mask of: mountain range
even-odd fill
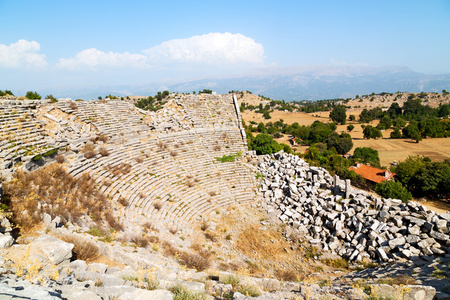
[[[444,89],[450,90],[450,74],[440,74],[434,75],[415,72],[406,67],[394,67],[376,68],[364,66],[340,66],[314,65],[288,68],[272,67],[257,69],[238,76],[223,78],[206,78],[187,81],[180,80],[176,82],[153,82],[144,84],[79,88],[58,91],[66,97],[88,99],[95,99],[100,95],[114,94],[118,96],[137,95],[147,96],[155,94],[159,91],[168,90],[172,92],[191,92],[206,89],[210,89],[218,93],[227,93],[231,90],[247,90],[255,94],[260,94],[273,99],[290,101],[297,100],[311,100],[345,98],[352,98],[358,95],[385,92],[440,92]]]

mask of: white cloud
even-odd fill
[[[94,48],[90,48],[77,53],[74,57],[70,58],[61,58],[59,61],[58,66],[73,69],[86,67],[86,66],[92,69],[96,69],[98,67],[104,67],[117,68],[124,67],[141,68],[146,66],[147,57],[141,54],[132,54],[128,52],[121,53],[113,52],[104,52]]]
[[[205,35],[189,37],[191,38],[169,40],[151,48],[143,50],[141,54],[125,52],[124,53],[110,52],[104,52],[94,48],[84,50],[78,53],[73,57],[60,59],[57,66],[70,69],[83,69],[87,68],[91,69],[114,68],[143,69],[147,68],[162,69],[170,66],[172,69],[174,65],[203,66],[213,66],[225,68],[246,65],[262,65],[264,60],[264,50],[263,46],[252,39],[241,34],[221,33],[210,33]]]
[[[23,68],[21,67],[34,68],[43,67],[47,65],[46,59],[44,54],[40,54],[36,53],[40,50],[40,44],[35,41],[27,41],[22,39],[14,43],[13,43],[8,46],[0,43],[0,66],[8,68]]]
[[[244,63],[257,64],[262,64],[264,59],[264,50],[263,46],[252,39],[241,34],[223,33],[210,33],[204,35],[191,37],[184,39],[177,39],[166,41],[159,45],[143,51],[148,57],[151,64],[182,63],[196,63],[220,65]]]

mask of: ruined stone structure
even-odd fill
[[[310,243],[325,250],[330,250],[351,261],[374,260],[384,262],[405,258],[413,260],[434,255],[443,255],[449,253],[450,237],[450,213],[444,213],[440,215],[413,201],[405,203],[397,199],[385,199],[351,187],[349,180],[343,181],[336,176],[332,177],[325,169],[311,166],[298,157],[281,152],[279,153],[260,157],[259,169],[264,178],[259,189],[269,207],[268,212],[274,214],[284,223],[289,225]]]
[[[162,110],[155,112],[143,111],[124,101],[117,100],[89,101],[61,101],[55,104],[42,101],[0,101],[0,116],[2,124],[2,146],[0,154],[2,175],[8,179],[16,168],[33,170],[55,157],[54,149],[65,156],[68,169],[73,176],[80,176],[84,173],[88,173],[95,178],[102,193],[111,199],[115,206],[115,213],[126,225],[135,226],[150,220],[158,227],[180,229],[189,232],[190,224],[213,211],[254,201],[255,177],[247,166],[240,161],[221,163],[215,158],[230,155],[239,156],[246,151],[246,143],[236,99],[229,95],[185,95],[173,97]]]

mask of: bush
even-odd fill
[[[357,147],[354,152],[353,157],[363,163],[369,163],[373,166],[378,167],[380,167],[380,161],[378,153],[378,151],[369,147]]]
[[[351,132],[354,128],[354,125],[351,124],[347,126],[347,131]]]
[[[399,199],[405,202],[412,199],[412,196],[410,192],[399,182],[390,181],[387,181],[380,183],[375,186],[375,192],[381,196],[385,198],[390,198]]]
[[[342,125],[346,123],[346,109],[345,107],[341,105],[336,105],[330,113],[329,115],[332,120],[337,123],[339,123]]]
[[[198,293],[192,292],[190,291],[180,284],[176,284],[169,289],[174,295],[173,300],[205,300],[209,299],[207,295],[204,293]]]
[[[260,155],[269,154],[278,152],[283,149],[283,146],[282,146],[277,142],[269,135],[264,133],[261,133],[256,136],[249,144],[249,149],[251,150],[255,150],[259,156]]]
[[[95,182],[88,174],[84,174],[79,178],[75,178],[66,172],[62,165],[54,163],[32,172],[25,172],[18,170],[14,179],[4,184],[4,190],[5,202],[13,213],[12,220],[14,223],[25,230],[31,229],[35,225],[42,221],[42,217],[46,212],[53,218],[60,216],[63,221],[70,221],[76,225],[82,215],[88,215],[93,220],[101,223],[106,213],[110,211],[106,198],[95,189]]]
[[[371,139],[371,138],[376,139],[383,136],[381,132],[378,128],[374,127],[370,126],[372,125],[366,125],[363,131],[364,138]]]

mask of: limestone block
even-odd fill
[[[152,290],[154,291],[140,289],[136,289],[132,292],[127,292],[121,295],[118,299],[119,300],[145,300],[149,299],[158,300],[173,300],[173,294],[170,292],[166,290]]]
[[[1,235],[0,238],[0,249],[5,249],[11,247],[14,242],[14,239],[9,235]]]
[[[72,250],[74,245],[70,243],[67,243],[63,241],[48,235],[43,235],[38,238],[31,243],[31,249],[34,251],[39,251],[53,264],[57,265],[66,260],[72,258]]]

